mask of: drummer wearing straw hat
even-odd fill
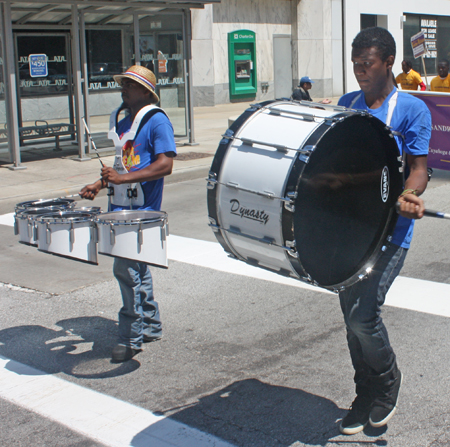
[[[155,91],[156,81],[154,73],[145,67],[134,65],[123,73],[114,77],[121,87],[123,105],[113,113],[115,119],[121,109],[127,109],[130,113],[115,126],[115,142],[126,142],[120,148],[124,168],[123,172],[112,167],[102,167],[101,178],[92,184],[85,186],[80,192],[81,197],[93,200],[102,188],[109,184],[115,192],[110,204],[110,211],[133,208],[143,210],[160,210],[161,206],[164,181],[164,177],[171,174],[176,150],[173,127],[165,113],[159,108],[153,105],[160,101]],[[123,305],[119,313],[119,340],[112,352],[112,362],[117,363],[128,361],[142,350],[142,344],[160,339],[162,332],[158,305],[153,296],[152,277],[147,264],[122,258],[115,258],[113,271],[121,289]],[[133,204],[128,206],[113,197],[121,197],[121,187],[132,184],[137,185]],[[126,140],[126,135],[132,129],[139,129],[132,140]]]

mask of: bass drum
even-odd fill
[[[207,198],[210,225],[223,248],[233,256],[248,263],[272,270],[336,292],[365,277],[385,248],[397,220],[395,204],[403,185],[402,162],[394,136],[384,123],[369,114],[336,106],[325,106],[307,102],[276,101],[253,105],[236,120],[221,140],[209,173]]]

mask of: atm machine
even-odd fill
[[[239,30],[228,33],[229,76],[229,80],[230,100],[247,99],[255,98],[257,90],[256,50],[255,32],[248,30]]]

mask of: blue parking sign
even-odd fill
[[[48,72],[47,57],[45,54],[30,54],[28,58],[29,58],[29,68],[31,77],[44,77],[48,76]]]

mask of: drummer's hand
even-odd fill
[[[88,185],[86,185],[79,193],[80,197],[84,199],[93,200],[101,189],[101,183],[102,182],[98,181],[92,184]]]
[[[101,170],[101,175],[104,180],[108,183],[112,183],[117,185],[122,183],[121,182],[121,176],[114,168],[110,167],[103,167]]]
[[[326,98],[327,99],[324,99],[320,102],[323,104],[330,104],[332,101],[330,99]]]
[[[419,197],[413,194],[407,194],[398,198],[399,208],[398,212],[401,216],[412,219],[419,219],[423,217],[425,209],[424,201]]]

